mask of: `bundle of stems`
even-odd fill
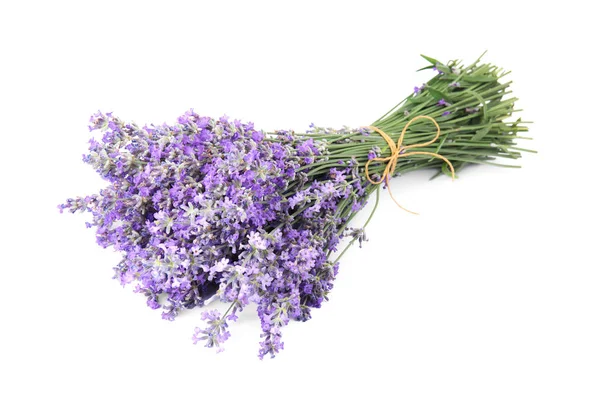
[[[408,146],[428,142],[435,138],[438,129],[428,119],[420,118],[410,123],[414,119],[421,116],[429,116],[438,123],[440,130],[439,139],[427,146],[420,147],[419,151],[439,154],[451,162],[456,173],[469,164],[485,164],[509,168],[521,168],[515,164],[494,162],[496,158],[515,159],[521,158],[521,152],[536,152],[528,149],[515,146],[518,139],[532,140],[521,133],[528,131],[527,122],[520,118],[510,121],[513,114],[522,110],[515,108],[516,99],[510,89],[511,81],[501,82],[510,72],[489,63],[480,63],[483,55],[470,65],[464,66],[456,59],[445,64],[433,58],[421,55],[430,64],[420,70],[432,70],[438,73],[424,85],[415,87],[412,93],[370,125],[385,132],[396,143],[403,129],[407,128],[401,144]],[[391,150],[383,136],[376,134],[366,134],[365,129],[351,130],[337,130],[317,128],[305,133],[295,133],[300,139],[312,138],[328,150],[316,159],[319,166],[313,165],[308,175],[316,179],[341,161],[356,160],[360,176],[365,174],[365,165],[373,156],[384,157],[391,155]],[[398,160],[392,176],[416,170],[427,169],[437,170],[431,179],[443,174],[453,177],[452,171],[442,159],[424,155],[416,155]],[[369,166],[369,172],[380,180],[385,168],[385,163],[374,163]],[[339,215],[347,218],[346,227],[355,214],[348,203],[339,210]],[[377,185],[370,185],[365,189],[369,195],[378,189]]]
[[[136,291],[145,295],[150,308],[163,308],[163,318],[172,320],[185,308],[205,307],[207,299],[215,294],[230,306],[223,315],[215,310],[201,314],[207,326],[195,330],[194,340],[219,349],[229,336],[228,324],[250,303],[256,303],[262,331],[259,356],[274,355],[283,348],[280,329],[292,319],[306,321],[311,317],[311,309],[319,308],[331,291],[342,255],[356,241],[365,241],[365,230],[379,203],[381,183],[388,184],[393,176],[425,168],[451,176],[469,164],[514,165],[494,163],[495,158],[519,159],[522,150],[514,143],[527,128],[522,120],[511,121],[517,99],[511,96],[510,82],[500,82],[508,73],[493,65],[476,62],[464,67],[457,60],[445,64],[425,56],[436,75],[368,127],[336,129],[314,127],[300,134],[290,131],[262,132],[249,123],[204,117],[190,111],[179,117],[175,125],[143,126],[124,122],[109,113],[97,113],[91,117],[90,130],[103,132],[101,141],[91,140],[89,153],[83,157],[109,184],[97,194],[67,200],[59,210],[90,212],[98,243],[104,247],[110,246],[123,253],[123,259],[115,268],[115,277],[123,284],[133,284]],[[351,227],[351,222],[376,191],[375,207],[362,228]],[[339,253],[338,245],[345,236],[351,240]],[[419,151],[403,152],[418,147]]]

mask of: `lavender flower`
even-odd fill
[[[221,346],[230,336],[228,329],[227,331],[228,325],[225,319],[221,317],[220,313],[216,310],[206,311],[202,313],[202,320],[207,321],[207,328],[202,329],[197,327],[194,331],[192,338],[194,344],[196,344],[200,341],[205,341],[205,347],[210,347],[208,348],[216,347],[218,352],[225,350]]]
[[[382,152],[380,148],[377,146],[373,146],[369,151],[368,155],[368,159],[371,160],[380,157]]]
[[[362,247],[362,243],[367,240],[367,238],[365,232],[363,228],[350,228],[346,229],[348,230],[347,236],[349,236],[353,238],[353,240],[358,240],[359,244],[359,247],[363,248]]]
[[[102,141],[90,141],[90,152],[85,158],[110,184],[98,195],[76,198],[58,207],[62,211],[90,211],[94,220],[88,224],[96,228],[98,243],[104,247],[112,246],[124,254],[123,260],[115,270],[115,277],[123,284],[133,284],[135,292],[144,293],[151,308],[163,308],[163,318],[173,320],[183,308],[201,307],[215,292],[222,300],[235,303],[228,314],[221,316],[214,312],[202,313],[208,327],[195,330],[194,342],[205,341],[207,346],[220,349],[229,336],[227,323],[253,301],[271,310],[277,304],[270,323],[265,326],[262,353],[274,355],[283,346],[280,329],[291,319],[310,319],[310,307],[319,307],[334,278],[327,260],[327,251],[334,249],[342,236],[337,229],[349,218],[340,214],[340,203],[349,198],[365,196],[364,183],[356,182],[356,161],[331,168],[321,180],[311,182],[301,171],[302,167],[309,167],[324,151],[320,143],[312,139],[298,140],[289,132],[282,133],[286,139],[280,142],[264,141],[265,135],[247,124],[225,117],[215,120],[200,116],[190,110],[177,119],[177,125],[150,126],[142,128],[123,122],[110,114],[99,113],[92,117],[90,129],[103,131]],[[314,128],[332,134],[364,133],[359,130],[333,131]],[[352,201],[352,211],[358,210],[365,202]],[[372,147],[376,155],[382,150]]]

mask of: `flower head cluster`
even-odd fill
[[[239,312],[252,302],[257,304],[263,333],[259,356],[273,355],[283,348],[281,329],[291,319],[304,321],[310,318],[310,310],[321,306],[332,286],[339,266],[328,260],[329,253],[334,251],[344,231],[343,226],[352,210],[357,211],[364,203],[365,192],[353,162],[336,164],[314,179],[309,176],[317,157],[324,157],[324,151],[314,139],[299,139],[291,132],[276,132],[272,141],[250,124],[223,118],[216,120],[189,111],[179,118],[177,124],[141,127],[125,123],[110,114],[98,113],[91,118],[90,130],[102,130],[102,139],[90,141],[89,153],[83,157],[110,183],[98,194],[69,200],[58,207],[73,212],[78,210],[91,212],[98,242],[103,247],[111,246],[123,253],[123,259],[115,269],[117,278],[123,285],[132,283],[136,291],[144,294],[150,307],[163,309],[163,318],[171,320],[183,309],[203,306],[206,300],[216,293],[221,300],[232,303],[227,317],[214,311],[202,313],[208,327],[195,330],[194,342],[202,340],[207,346],[222,349],[221,345],[229,336],[227,321],[236,319]]]

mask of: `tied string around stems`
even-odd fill
[[[440,126],[434,118],[423,115],[413,118],[405,125],[396,144],[391,137],[379,128],[372,126],[363,127],[374,131],[384,138],[390,149],[392,155],[382,158],[375,158],[368,160],[365,166],[365,172],[367,180],[372,184],[377,185],[385,182],[390,196],[397,206],[406,211],[413,214],[419,214],[411,211],[400,205],[393,195],[390,188],[389,180],[395,170],[399,158],[409,157],[415,155],[428,155],[443,160],[449,167],[451,171],[453,181],[455,177],[454,167],[448,159],[441,155],[436,153],[423,151],[406,151],[414,148],[425,147],[435,142],[439,137],[441,133]],[[411,124],[420,119],[425,119],[429,120],[436,126],[437,130],[436,136],[431,140],[425,143],[419,143],[406,146],[402,145],[406,131]],[[377,182],[370,177],[369,170],[369,164],[372,162],[380,162],[387,163],[381,178]]]

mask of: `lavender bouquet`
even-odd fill
[[[188,110],[174,125],[138,126],[101,111],[91,117],[90,131],[102,131],[101,140],[91,139],[85,162],[92,165],[109,184],[97,194],[69,199],[58,209],[92,213],[92,221],[85,224],[96,229],[97,244],[120,251],[124,257],[115,268],[115,278],[147,297],[148,307],[163,309],[162,318],[173,320],[181,310],[204,306],[213,296],[231,305],[222,316],[217,310],[203,311],[204,327],[196,329],[192,340],[220,350],[229,336],[229,325],[248,304],[255,302],[262,329],[259,357],[274,356],[283,346],[281,329],[292,319],[306,322],[311,316],[311,309],[320,307],[331,291],[341,258],[349,245],[365,240],[365,228],[378,205],[380,182],[388,186],[390,177],[425,167],[450,176],[468,164],[492,164],[496,157],[518,159],[521,149],[513,147],[519,133],[527,130],[520,119],[510,123],[516,99],[510,96],[510,82],[499,82],[508,73],[493,65],[476,62],[465,67],[455,60],[445,64],[424,56],[435,75],[369,127],[335,130],[312,126],[305,132],[257,130],[252,123],[205,117]],[[363,227],[350,227],[350,223],[375,191],[374,210]],[[343,250],[339,246],[344,237],[349,242]]]

